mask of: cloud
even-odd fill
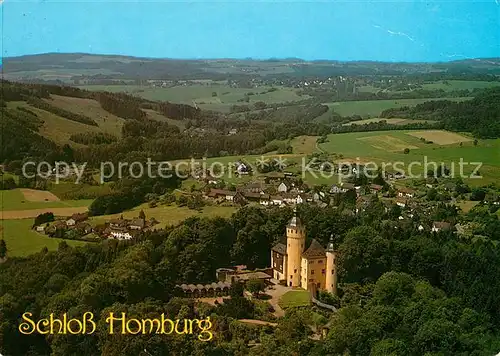
[[[398,32],[400,31],[396,32],[391,30],[387,30],[388,33],[392,35],[396,35],[405,37],[412,41],[413,42],[416,40],[407,34],[403,32]]]
[[[375,24],[373,24],[372,27],[386,31],[388,33],[393,36],[401,36],[405,37],[410,40],[410,41],[415,42],[415,39],[409,35],[403,32],[390,30],[391,29],[386,29],[379,25]],[[495,0],[498,1],[500,0]]]

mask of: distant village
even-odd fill
[[[122,216],[96,225],[91,224],[88,213],[84,213],[74,214],[68,218],[64,219],[56,219],[52,217],[49,221],[34,226],[35,231],[57,238],[76,239],[90,241],[104,239],[130,240],[138,236],[140,233],[157,225],[158,221],[154,218],[147,219],[143,211],[141,211],[138,217],[133,219],[126,219]]]
[[[240,207],[251,204],[266,207],[276,207],[295,206],[299,204],[311,204],[320,207],[339,206],[339,198],[348,195],[351,202],[353,215],[366,210],[375,197],[383,204],[386,212],[397,207],[399,222],[411,221],[416,211],[422,216],[430,215],[430,209],[439,201],[452,201],[457,195],[457,184],[445,179],[429,178],[417,185],[412,181],[413,187],[406,186],[408,181],[402,181],[405,177],[401,174],[386,173],[375,183],[366,181],[362,184],[356,184],[356,179],[329,185],[316,186],[312,188],[303,182],[294,172],[278,171],[271,171],[254,176],[244,163],[240,161],[235,165],[237,174],[251,178],[244,183],[236,184],[226,184],[223,180],[215,178],[207,171],[197,171],[194,176],[200,188],[179,192],[186,197],[197,197],[197,204],[231,206]],[[123,216],[99,223],[89,220],[88,213],[74,214],[68,218],[56,219],[52,216],[35,222],[33,229],[51,237],[92,241],[104,239],[129,240],[133,239],[144,231],[158,226],[159,222],[152,216],[147,218],[143,210],[134,219],[125,219]],[[448,221],[433,221],[426,224],[419,223],[417,229],[435,232],[452,229],[465,234],[468,228],[461,226],[454,226]],[[486,194],[483,200],[494,205],[500,205],[500,193],[492,191]],[[432,189],[437,196],[430,200],[429,195]],[[156,207],[158,202],[149,202],[149,207]]]

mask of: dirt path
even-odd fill
[[[279,323],[266,322],[266,321],[251,319],[238,319],[239,322],[243,322],[244,323],[257,325],[268,326],[276,327],[278,324]]]
[[[89,209],[86,207],[69,207],[67,208],[48,208],[36,209],[22,210],[4,211],[0,211],[0,220],[6,220],[21,219],[34,218],[43,213],[52,212],[56,216],[70,216],[76,213],[84,213]]]

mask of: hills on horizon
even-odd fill
[[[483,58],[454,60],[446,62],[385,62],[365,60],[351,61],[342,61],[326,59],[306,60],[298,58],[271,58],[265,59],[243,58],[211,58],[195,59],[151,58],[122,55],[108,55],[81,53],[45,53],[13,57],[4,57],[2,69],[4,80],[19,80],[42,79],[46,77],[55,78],[104,76],[108,78],[119,79],[220,79],[233,76],[305,76],[366,75],[399,75],[444,72],[459,74],[469,73],[478,74],[500,75],[500,58]]]

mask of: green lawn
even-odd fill
[[[436,98],[414,99],[383,100],[363,101],[350,101],[342,102],[324,103],[327,105],[334,111],[342,116],[360,115],[361,116],[369,115],[374,116],[379,116],[382,111],[392,108],[396,108],[406,106],[414,106],[428,101],[441,100],[463,101],[473,99],[468,97],[463,98]]]
[[[38,233],[32,230],[33,219],[24,219],[20,220],[4,220],[0,221],[0,226],[2,227],[1,236],[6,241],[8,252],[8,256],[12,257],[19,256],[25,256],[39,252],[42,248],[46,247],[50,250],[56,250],[60,241],[65,241],[70,245],[74,246],[83,245],[84,242],[51,238],[43,234]]]
[[[294,307],[308,306],[311,304],[310,297],[310,292],[303,290],[293,290],[284,294],[280,299],[278,303],[283,309]]]
[[[23,193],[18,189],[14,189],[12,190],[6,190],[0,191],[0,209],[4,211],[15,210],[25,210],[47,208],[54,208],[77,207],[89,206],[93,200],[72,200],[50,201],[33,202],[25,200]]]

